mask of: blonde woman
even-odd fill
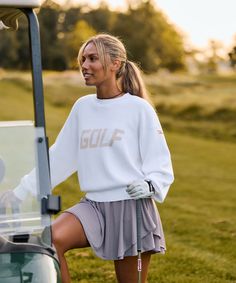
[[[140,198],[142,202],[141,210],[142,216],[141,234],[142,238],[142,283],[146,282],[151,253],[165,253],[165,241],[160,218],[154,202],[163,202],[173,180],[173,173],[170,155],[160,123],[154,109],[148,101],[147,93],[138,67],[132,62],[128,60],[125,47],[119,39],[107,34],[99,34],[89,39],[81,48],[78,56],[78,60],[86,85],[96,87],[96,93],[78,99],[50,151],[51,182],[54,187],[69,177],[72,173],[77,172],[80,188],[85,193],[85,197],[58,217],[52,225],[52,238],[57,251],[61,267],[63,283],[70,283],[70,277],[65,255],[68,250],[90,246],[98,257],[107,260],[113,260],[118,283],[136,283],[137,279],[136,200]],[[31,190],[27,181],[28,175],[14,191],[15,196],[22,199],[22,190]]]

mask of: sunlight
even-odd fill
[[[234,38],[236,33],[234,22],[235,22],[236,0],[225,0],[227,1],[220,0],[216,1],[212,0],[205,1],[205,0],[192,1],[186,0],[182,0],[180,5],[176,6],[174,0],[154,0],[157,6],[167,17],[172,24],[176,25],[177,28],[182,31],[184,37],[188,40],[190,44],[199,48],[206,48],[210,40],[215,40],[223,42],[224,45],[231,46],[235,40]],[[101,2],[108,3],[110,8],[116,10],[124,10],[128,3],[135,3],[135,0],[92,0],[87,1],[85,0],[55,0],[59,3],[62,4],[67,2],[81,4],[86,4],[93,7],[97,7]]]

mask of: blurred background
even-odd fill
[[[80,46],[88,37],[99,32],[107,32],[120,37],[127,48],[129,59],[139,64],[152,99],[160,119],[171,151],[175,175],[175,181],[165,202],[157,205],[160,212],[165,232],[168,250],[165,256],[154,255],[150,268],[148,283],[221,283],[236,282],[236,173],[236,31],[235,18],[236,4],[235,0],[200,0],[196,1],[150,0],[85,1],[67,0],[53,1],[47,0],[40,9],[36,10],[40,25],[47,128],[50,144],[54,142],[74,102],[81,96],[91,93],[95,89],[85,86],[78,70],[76,58]],[[32,94],[27,27],[26,19],[21,17],[18,32],[4,30],[0,30],[0,120],[33,119]],[[68,252],[68,256],[73,282],[85,283],[116,282],[112,262],[103,261],[95,257],[90,248]],[[83,196],[79,191],[77,176],[73,176],[56,188],[55,192],[62,195],[63,209],[72,205]]]
[[[164,68],[170,72],[184,70],[192,74],[205,73],[231,73],[236,67],[236,34],[234,16],[235,18],[235,1],[231,0],[222,1],[204,0],[190,2],[186,0],[176,2],[169,0],[144,1],[140,0],[99,1],[63,0],[52,1],[48,0],[38,12],[41,30],[42,41],[43,69],[56,70],[67,70],[75,67],[78,48],[84,40],[93,34],[100,32],[108,32],[121,37],[125,43],[128,50],[130,59],[140,63],[143,70],[147,73],[152,73]],[[26,50],[27,36],[24,32],[26,22],[22,20],[20,31],[16,34],[5,32],[1,32],[0,63],[3,68],[25,69],[29,67],[29,62]],[[14,50],[8,49],[9,45],[14,46]]]

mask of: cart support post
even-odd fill
[[[33,94],[35,122],[37,140],[36,141],[37,150],[38,168],[38,172],[37,173],[39,181],[39,188],[42,204],[42,221],[46,227],[48,222],[50,222],[50,218],[49,214],[54,213],[60,211],[60,198],[50,197],[51,192],[50,169],[48,147],[48,139],[46,135],[46,129],[45,117],[44,104],[43,85],[42,72],[41,51],[40,38],[39,25],[37,17],[33,9],[28,8],[26,9],[22,9],[22,11],[26,16],[28,20],[29,36],[30,51],[32,70]],[[50,207],[50,205],[45,206],[45,199],[47,204],[51,204],[51,199],[53,199],[53,207]]]

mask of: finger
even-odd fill
[[[128,193],[132,193],[137,191],[141,191],[142,189],[142,187],[140,186],[137,186],[133,187],[126,188],[128,189],[126,190]]]
[[[136,180],[138,181],[135,181],[127,187],[133,188],[139,186],[143,186],[143,185],[145,181],[141,180]]]
[[[128,186],[127,187],[126,191],[130,191],[134,189],[136,187],[132,184]]]
[[[127,190],[125,191],[130,192],[134,189],[136,188],[132,185],[129,186],[125,189]]]
[[[129,194],[131,197],[138,197],[142,195],[142,192],[140,191],[135,191]]]

